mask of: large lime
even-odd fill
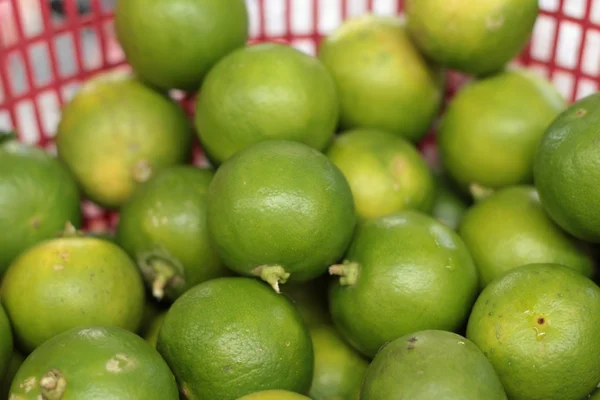
[[[571,268],[591,278],[595,268],[591,253],[584,245],[565,233],[551,221],[542,208],[536,190],[531,186],[515,186],[503,189],[473,206],[465,215],[459,229],[459,233],[469,249],[479,271],[482,288],[510,269],[532,263],[557,263]]]
[[[280,389],[303,393],[307,392],[311,384],[313,368],[313,351],[310,336],[299,314],[291,303],[273,291],[264,283],[254,279],[241,277],[230,277],[211,280],[198,285],[181,296],[170,308],[159,334],[157,347],[175,374],[183,394],[189,399],[206,399],[235,400],[242,396],[263,390]]]
[[[600,340],[597,333],[600,329],[600,288],[589,279],[566,267],[554,264],[531,264],[510,271],[487,286],[476,302],[468,322],[467,335],[488,357],[497,371],[510,399],[519,400],[581,400],[595,388],[600,379]]]
[[[399,399],[422,400],[442,399],[487,400],[506,400],[507,398],[501,383],[493,367],[482,352],[472,342],[461,336],[450,332],[435,330],[429,330],[409,334],[395,340],[385,346],[377,355],[368,368],[361,394],[360,400],[378,400]]]
[[[0,274],[4,272],[13,260],[22,252],[40,241],[51,238],[64,228],[67,221],[78,227],[81,221],[80,199],[76,183],[66,167],[41,149],[28,146],[10,140],[2,143],[0,150],[0,244]]]
[[[416,211],[404,211],[392,215],[368,220],[359,226],[343,264],[330,267],[330,273],[342,276],[339,280],[334,282],[330,291],[330,308],[334,323],[344,338],[366,356],[373,357],[384,344],[408,333],[424,329],[456,330],[465,322],[476,296],[478,280],[476,268],[466,246],[455,232],[428,216]]]
[[[40,243],[22,254],[7,270],[0,289],[0,296],[12,325],[17,342],[24,352],[30,352],[47,340],[71,328],[88,325],[117,326],[133,331],[137,329],[141,320],[144,303],[144,290],[142,280],[135,266],[125,252],[112,243],[95,238],[81,237],[67,237],[54,239]]]
[[[336,82],[340,98],[341,110],[341,125],[343,129],[364,128],[380,129],[414,141],[424,136],[437,114],[442,101],[444,90],[444,75],[440,69],[430,66],[417,50],[409,38],[401,18],[365,15],[347,21],[322,42],[319,52],[319,57],[331,72]]]
[[[47,341],[33,352],[24,362],[15,376],[11,389],[11,399],[22,400],[102,400],[115,399],[174,400],[179,399],[177,387],[173,374],[159,354],[137,335],[117,327],[82,327],[69,330]]]
[[[600,186],[600,170],[598,166],[600,154],[600,94],[594,94],[578,101],[556,119],[548,129],[538,149],[535,166],[535,183],[540,195],[542,205],[554,221],[571,234],[585,240],[600,244]]]
[[[227,274],[227,269],[223,266],[211,244],[206,224],[206,200],[208,187],[213,177],[213,172],[189,166],[177,166],[163,170],[136,191],[130,200],[121,210],[117,231],[117,240],[136,262],[156,298],[161,299],[165,296],[172,301],[191,287],[206,280]]]
[[[245,45],[248,35],[248,16],[244,0],[118,0],[115,12],[115,25],[117,36],[129,63],[142,78],[152,84],[163,89],[177,88],[191,91],[199,88],[206,74],[220,59],[235,49]]]
[[[106,207],[119,207],[127,201],[139,183],[147,181],[157,170],[189,160],[193,135],[190,124],[184,111],[166,95],[153,91],[128,74],[114,73],[105,73],[86,82],[75,96],[63,109],[56,139],[58,154],[71,170],[85,193],[90,199]]]
[[[351,190],[339,169],[321,153],[303,144],[295,142],[274,140],[258,143],[240,152],[221,166],[211,184],[208,195],[208,227],[219,254],[227,266],[240,274],[260,276],[277,288],[279,283],[289,278],[296,281],[305,281],[323,274],[329,266],[341,257],[352,237],[356,218]]]
[[[337,136],[327,153],[328,156],[344,174],[352,189],[357,215],[364,218],[378,217],[406,209],[416,209],[429,212],[433,205],[435,190],[435,181],[427,164],[413,144],[399,137],[383,131],[362,129],[350,131]]]
[[[276,139],[292,140],[304,143],[321,151],[329,144],[338,122],[339,108],[337,95],[333,79],[319,60],[291,47],[272,43],[265,43],[238,50],[221,61],[207,76],[197,103],[196,124],[203,146],[213,161],[221,163],[240,150],[260,141]]]
[[[565,101],[551,83],[525,70],[512,70],[484,79],[475,81],[467,85],[451,101],[440,125],[438,139],[440,155],[446,171],[464,190],[475,186],[494,189],[516,184],[532,182],[534,158],[539,143],[546,129],[552,121],[565,107]]]
[[[427,57],[444,66],[477,75],[484,75],[499,71],[524,48],[531,35],[538,13],[538,0],[532,0],[454,0],[450,1],[428,0],[407,0],[405,7],[408,29],[414,41]]]

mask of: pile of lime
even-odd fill
[[[346,20],[320,43],[317,57],[280,43],[247,44],[250,18],[245,0],[118,0],[115,12],[116,33],[133,72],[106,72],[89,79],[64,107],[56,136],[57,156],[17,141],[14,134],[0,134],[0,397],[15,400],[302,400],[434,400],[580,400],[600,394],[600,287],[595,283],[597,247],[600,240],[600,93],[569,105],[549,80],[509,63],[526,46],[538,14],[537,0],[405,0],[405,17],[365,15]],[[83,199],[120,213],[114,232],[86,231],[80,206]],[[448,69],[470,75],[472,79],[443,107]],[[440,164],[427,163],[417,145],[435,127]],[[198,95],[193,119],[171,95],[172,89]],[[210,161],[208,167],[193,166],[191,154],[197,140]]]

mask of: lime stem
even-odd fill
[[[279,284],[285,284],[290,277],[290,273],[287,273],[283,267],[279,265],[264,265],[258,267],[253,270],[254,275],[259,276],[263,280],[271,285],[278,295],[280,291]]]
[[[358,279],[359,272],[360,266],[358,263],[352,262],[346,260],[341,264],[333,265],[329,267],[329,274],[332,275],[340,276],[339,283],[343,286],[353,286],[357,283]]]
[[[475,201],[481,201],[489,197],[494,193],[494,189],[485,187],[476,183],[472,183],[469,187],[469,190],[471,194]]]
[[[164,292],[165,288],[176,274],[175,268],[167,262],[160,260],[153,260],[151,264],[154,274],[154,278],[152,286],[152,291],[153,295],[156,299],[161,300],[164,296]]]
[[[58,400],[62,399],[66,389],[67,384],[66,380],[64,376],[58,369],[53,369],[49,371],[41,378],[40,383],[42,398],[45,400]]]
[[[70,238],[79,236],[79,233],[74,225],[69,221],[67,221],[63,232],[62,237],[66,238]]]

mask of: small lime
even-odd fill
[[[272,140],[258,143],[236,154],[219,168],[209,188],[208,197],[208,229],[220,257],[229,268],[241,274],[260,276],[278,290],[279,283],[284,283],[288,278],[294,281],[306,281],[322,275],[332,263],[337,262],[344,252],[352,237],[356,219],[351,189],[342,173],[325,155],[303,144],[291,141]]]
[[[478,298],[468,322],[467,335],[486,355],[496,369],[510,399],[517,400],[581,400],[595,388],[600,378],[600,340],[597,334],[600,330],[600,288],[590,280],[569,268],[554,264],[530,264],[510,271],[487,286]]]
[[[28,400],[97,400],[120,399],[169,400],[179,399],[176,382],[173,375],[165,362],[156,351],[137,335],[117,327],[86,327],[71,329],[49,340],[35,350],[22,364],[15,377],[11,387],[11,399]]]
[[[397,136],[382,131],[361,129],[349,131],[337,136],[327,152],[327,156],[343,173],[351,187],[358,216],[364,218],[378,217],[406,209],[415,209],[430,212],[434,201],[435,182],[427,164],[413,144]]]
[[[309,333],[297,311],[292,304],[261,281],[242,277],[216,278],[199,284],[178,298],[168,311],[159,334],[157,348],[169,365],[177,378],[181,390],[185,397],[192,399],[208,399],[235,400],[242,396],[263,390],[278,389],[306,393],[310,387],[313,370],[313,350]]]
[[[330,310],[334,323],[344,338],[365,356],[373,357],[384,344],[408,333],[424,329],[457,330],[465,322],[476,297],[478,281],[476,268],[464,242],[454,231],[425,214],[415,211],[405,211],[365,221],[359,225],[343,264],[331,266],[330,273],[342,276],[332,284],[329,297]]]
[[[386,345],[377,355],[368,368],[361,392],[360,400],[377,400],[400,399],[421,400],[444,399],[484,400],[506,400],[507,398],[499,378],[490,362],[480,350],[472,342],[457,334],[438,330],[429,330],[409,334],[399,338]]]

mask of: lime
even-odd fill
[[[210,186],[208,196],[208,228],[220,257],[230,269],[242,274],[260,276],[278,290],[279,282],[284,283],[289,278],[295,281],[306,281],[323,274],[329,266],[341,257],[352,237],[356,218],[351,190],[339,169],[318,151],[298,142],[273,140],[258,143],[238,153],[219,168]]]
[[[435,330],[427,330],[406,335],[395,340],[385,346],[374,359],[368,369],[362,389],[360,400],[409,399],[413,400],[456,399],[506,400],[507,398],[496,372],[485,356],[472,342],[461,336],[450,332]]]
[[[0,377],[4,376],[11,359],[13,352],[13,336],[10,323],[4,308],[0,304]]]
[[[12,353],[12,354],[3,377],[0,381],[0,395],[2,398],[9,399],[10,391],[10,387],[15,376],[18,370],[22,364],[25,358],[21,353],[16,351]]]
[[[600,288],[590,280],[569,268],[554,264],[530,264],[510,271],[487,286],[477,300],[468,322],[467,335],[488,357],[497,371],[510,399],[519,400],[578,400],[583,398],[595,388],[600,378],[600,341],[596,333],[600,330]]]
[[[479,271],[481,288],[485,287],[493,280],[509,270],[526,264],[537,263],[557,263],[571,268],[589,277],[593,275],[595,267],[590,251],[585,249],[583,244],[566,234],[550,220],[542,208],[535,187],[522,185],[510,187],[501,190],[473,206],[465,215],[459,229],[459,233],[469,249]]]
[[[156,316],[151,322],[144,336],[145,340],[152,345],[152,347],[156,348],[159,333],[162,326],[167,313],[166,310]]]
[[[293,392],[278,390],[268,390],[270,391],[265,391],[254,393],[250,395],[244,396],[237,400],[310,400],[310,398]]]
[[[305,323],[308,327],[324,324],[328,324],[332,321],[328,311],[327,296],[329,281],[326,277],[321,277],[307,282],[289,282],[281,288],[282,295],[288,298],[296,307]]]
[[[15,338],[23,351],[30,352],[47,340],[60,333],[75,327],[88,325],[117,326],[133,331],[137,330],[141,320],[144,303],[144,290],[142,281],[135,266],[125,252],[112,243],[95,238],[83,237],[65,237],[45,241],[33,247],[21,255],[7,270],[0,289],[0,295],[15,334]]]
[[[374,130],[358,129],[344,133],[336,138],[327,153],[328,157],[343,172],[351,187],[358,216],[364,218],[378,217],[406,209],[416,209],[429,212],[433,205],[435,190],[435,182],[427,164],[413,144],[390,133]]]
[[[248,14],[244,0],[118,0],[115,11],[115,26],[117,37],[125,53],[127,60],[138,74],[146,81],[162,89],[170,89],[174,88],[192,91],[198,89],[209,70],[223,57],[235,49],[244,46],[248,37]]]
[[[216,279],[199,284],[177,299],[167,314],[159,334],[157,347],[177,377],[182,393],[189,399],[208,399],[235,400],[242,396],[263,390],[276,389],[305,393],[310,387],[313,369],[313,351],[310,336],[298,312],[285,298],[275,293],[264,283],[250,278],[231,277]]]
[[[458,0],[442,2],[435,0],[407,0],[405,7],[408,30],[417,45],[427,57],[444,66],[477,75],[484,75],[499,71],[514,57],[523,50],[531,35],[539,11],[537,0],[480,0],[476,2],[469,0]]]
[[[341,111],[340,121],[342,129],[368,128],[384,130],[415,142],[424,136],[437,114],[443,98],[444,88],[444,75],[441,70],[430,66],[411,42],[401,19],[397,17],[366,15],[348,20],[321,43],[319,57],[332,74],[337,85],[340,99]]]
[[[351,347],[345,343],[333,327],[326,325],[312,327],[310,331],[314,349],[315,362],[313,380],[309,395],[314,400],[358,400],[362,381],[369,363]]]
[[[597,184],[600,179],[600,170],[597,165],[600,152],[600,94],[594,94],[578,101],[558,117],[548,129],[539,147],[535,165],[535,181],[544,209],[557,224],[573,235],[587,241],[600,243],[600,190]]]
[[[63,229],[67,221],[79,227],[81,221],[80,198],[75,181],[64,165],[41,149],[28,146],[12,140],[0,142],[0,242],[2,246],[0,253],[0,274],[4,272],[15,258],[22,252],[38,242],[51,238]]]
[[[431,213],[433,217],[445,225],[455,230],[457,229],[464,216],[469,206],[463,197],[456,191],[451,183],[445,176],[438,176],[437,181],[436,194],[434,200],[433,208]]]
[[[329,297],[331,315],[336,326],[344,338],[364,355],[372,358],[384,344],[406,334],[423,329],[457,330],[465,322],[477,294],[477,271],[469,252],[459,236],[449,228],[423,213],[411,210],[369,220],[359,225],[343,264],[332,266],[329,272],[342,277],[332,284]]]
[[[147,180],[157,171],[168,166],[185,162],[191,154],[193,136],[190,124],[184,111],[166,95],[153,91],[128,74],[114,73],[105,73],[86,82],[75,96],[63,109],[56,139],[58,154],[71,170],[85,193],[91,200],[105,207],[118,208],[126,202],[138,184]]]
[[[533,165],[536,150],[545,130],[552,121],[565,108],[565,101],[551,83],[525,70],[513,70],[467,84],[451,101],[440,125],[438,139],[440,155],[446,171],[464,190],[476,186],[494,189],[521,183],[531,183],[533,179]]]
[[[203,147],[214,162],[221,163],[237,152],[257,142],[275,139],[298,141],[322,151],[330,142],[338,122],[339,108],[334,81],[328,72],[318,59],[291,47],[273,43],[263,43],[235,51],[216,65],[207,76],[202,88],[202,93],[197,103],[196,124]]]
[[[18,371],[11,387],[11,399],[28,400],[46,399],[51,400],[95,400],[118,399],[172,400],[179,399],[176,382],[166,363],[155,350],[137,335],[117,327],[85,327],[71,329],[47,341],[33,352],[24,362]]]
[[[206,200],[208,188],[214,172],[189,166],[174,166],[158,172],[154,177],[140,187],[122,209],[117,229],[117,241],[136,262],[156,298],[173,300],[191,287],[201,282],[229,273],[220,261],[210,241],[206,224]]]

